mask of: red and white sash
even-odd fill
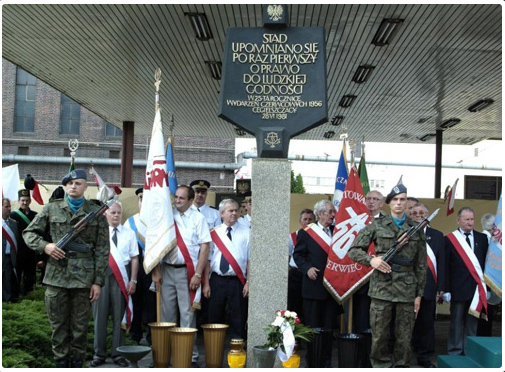
[[[430,270],[434,279],[435,284],[436,286],[438,282],[437,273],[437,260],[435,254],[429,244],[430,243],[426,243],[427,253],[427,263]]]
[[[2,221],[2,234],[6,241],[6,249],[7,251],[7,247],[11,254],[15,254],[13,255],[17,256],[17,242],[16,237],[14,233],[10,227],[3,218]]]
[[[331,242],[331,237],[323,231],[323,229],[316,223],[312,223],[305,228],[305,230],[318,244],[326,253],[327,255],[330,250]]]
[[[198,287],[197,290],[191,290],[189,287],[190,282],[195,273],[195,268],[198,262],[193,260],[190,253],[183,239],[176,221],[174,221],[175,229],[176,233],[177,245],[185,261],[187,267],[188,283],[188,290],[189,290],[191,306],[192,310],[201,309],[201,286]]]
[[[455,231],[447,235],[448,239],[450,240],[456,251],[466,266],[477,285],[468,313],[478,318],[481,317],[481,313],[484,308],[487,315],[487,291],[481,266],[475,254],[471,248],[467,243],[463,235],[459,230],[455,230]],[[486,319],[488,318],[484,313],[482,317]]]
[[[110,243],[109,265],[120,288],[126,303],[127,304],[122,322],[122,328],[130,329],[133,312],[133,306],[131,296],[127,292],[127,286],[129,282],[127,271],[122,257],[114,243]]]
[[[293,246],[293,247],[296,246],[297,242],[297,237],[298,233],[299,232],[295,231],[290,234]]]
[[[213,228],[210,233],[212,240],[221,253],[226,259],[243,285],[245,285],[246,281],[245,275],[234,257],[230,251],[235,251],[238,249],[234,244],[229,238],[223,229]]]

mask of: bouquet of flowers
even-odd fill
[[[277,354],[284,363],[291,355],[295,345],[296,339],[301,339],[310,342],[313,336],[316,332],[311,328],[302,324],[296,313],[288,310],[277,310],[275,313],[276,317],[274,321],[266,327],[267,341],[264,347],[277,349]]]

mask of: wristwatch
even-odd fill
[[[137,280],[133,280],[132,278],[131,282],[134,282],[132,283],[137,284]]]
[[[200,274],[196,272],[195,273],[194,275],[198,278],[201,279],[201,274]]]

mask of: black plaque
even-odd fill
[[[227,34],[225,56],[222,75],[219,116],[256,136],[259,157],[287,158],[290,138],[328,121],[327,116],[326,77],[326,65],[324,35],[324,28],[318,27],[296,28],[277,27],[273,28],[230,28]]]
[[[495,200],[499,200],[502,190],[502,178],[493,176],[483,176],[465,175],[465,190],[464,194],[465,199]]]

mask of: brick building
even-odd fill
[[[93,165],[105,182],[120,185],[120,163],[122,147],[122,131],[53,88],[3,58],[2,65],[2,167],[18,163],[21,178],[30,173],[42,184],[58,184],[68,169],[70,161],[70,151],[67,144],[70,139],[78,139],[79,145],[76,155],[76,166],[87,169]],[[234,184],[235,140],[227,138],[180,137],[175,136],[175,147],[176,173],[179,184],[188,184],[195,178],[207,179],[211,183],[213,191],[225,193],[233,192]],[[140,187],[143,183],[150,135],[134,135],[132,187]],[[163,118],[165,134],[168,134],[170,107],[163,107],[165,114]],[[177,135],[177,122],[175,122],[175,135]]]

